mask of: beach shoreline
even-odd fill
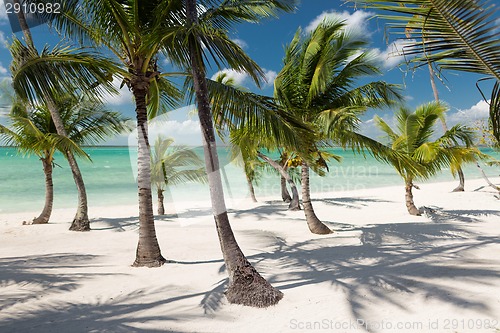
[[[137,206],[89,207],[92,231],[81,233],[68,231],[75,209],[55,209],[50,225],[21,226],[21,222],[35,216],[36,212],[0,214],[0,233],[2,240],[0,251],[0,324],[3,332],[166,332],[292,332],[315,331],[356,332],[497,332],[500,327],[500,260],[497,255],[500,249],[498,199],[482,179],[466,181],[466,192],[451,193],[457,182],[423,183],[414,193],[416,205],[430,208],[424,216],[409,216],[404,203],[404,185],[327,193],[311,193],[316,213],[335,233],[323,237],[309,233],[302,211],[290,212],[279,197],[258,198],[258,204],[242,198],[228,204],[229,217],[236,237],[244,253],[261,274],[286,295],[278,305],[263,310],[228,304],[223,295],[227,278],[208,200],[194,204],[175,202],[177,217],[168,216],[156,219],[157,236],[164,257],[174,262],[159,268],[132,268],[138,237]],[[397,325],[406,325],[404,329],[394,330]]]

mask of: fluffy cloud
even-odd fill
[[[481,100],[474,105],[467,109],[459,110],[455,112],[449,112],[447,118],[447,122],[449,127],[456,125],[456,124],[473,125],[474,122],[479,121],[486,120],[489,116],[489,100],[488,102]]]
[[[4,68],[0,62],[0,77],[5,75],[9,72],[8,71],[5,67]]]
[[[396,40],[387,46],[387,47],[383,52],[379,49],[374,49],[373,51],[379,59],[382,65],[387,69],[391,69],[399,65],[405,61],[405,49],[409,43],[416,41],[414,40]]]
[[[274,85],[274,82],[277,76],[277,72],[276,72],[272,70],[268,70],[264,69],[266,81],[264,85],[264,87],[269,87]]]
[[[8,19],[4,2],[3,0],[0,0],[0,22]]]
[[[221,74],[225,74],[226,76],[226,80],[230,79],[233,80],[234,84],[237,85],[242,86],[244,82],[247,78],[249,78],[248,74],[243,72],[239,72],[232,69],[223,69],[223,70],[216,72],[210,79],[214,80]]]
[[[0,31],[0,48],[7,48],[7,41],[3,32],[4,31]]]
[[[159,135],[166,137],[170,137],[174,139],[176,145],[201,146],[202,144],[201,137],[201,133],[199,121],[190,119],[172,120],[169,119],[171,113],[167,113],[159,116],[149,122],[149,140],[152,145]],[[134,130],[128,137],[128,142],[129,146],[137,146],[137,130]],[[184,114],[184,117],[194,109],[194,106],[189,106],[176,110],[172,111],[172,113],[176,113],[180,115]]]
[[[231,40],[243,49],[247,49],[248,48],[248,44],[243,40],[239,39],[233,39]]]
[[[373,16],[373,13],[360,10],[350,13],[347,11],[340,12],[332,11],[326,11],[322,13],[313,20],[306,28],[306,32],[310,32],[314,30],[320,23],[326,19],[331,19],[343,21],[346,25],[345,29],[357,35],[366,36],[370,35],[371,33],[368,29],[367,21],[369,17]]]
[[[107,95],[104,99],[105,103],[109,104],[110,105],[121,105],[126,104],[132,102],[133,99],[132,94],[128,89],[128,88],[125,84],[119,91],[119,93],[115,95]],[[122,82],[122,80],[116,77],[114,77],[113,82],[113,86],[118,90]]]

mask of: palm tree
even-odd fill
[[[387,135],[392,148],[408,157],[410,161],[395,161],[391,163],[405,181],[405,193],[407,211],[412,215],[420,215],[420,212],[414,204],[412,190],[415,186],[413,182],[417,179],[426,179],[436,174],[444,167],[451,167],[474,161],[479,152],[476,148],[468,148],[472,144],[473,136],[472,131],[465,126],[455,125],[436,140],[432,141],[435,122],[444,117],[447,108],[443,104],[436,102],[420,105],[413,114],[407,108],[401,107],[396,115],[397,121],[397,129],[393,130],[384,120],[377,116],[375,118],[376,123]],[[412,163],[422,165],[423,169],[418,173],[408,169]],[[465,147],[458,146],[459,142],[465,143]]]
[[[186,0],[186,13],[187,19],[184,39],[187,43],[188,57],[178,57],[185,68],[190,68],[196,99],[203,141],[206,167],[210,188],[210,192],[214,217],[225,262],[229,275],[229,284],[226,296],[229,302],[251,306],[266,307],[275,304],[282,298],[283,294],[270,285],[255,269],[247,260],[236,241],[230,225],[225,205],[215,138],[204,59],[207,54],[217,55],[216,61],[222,60],[237,70],[248,72],[256,81],[263,74],[259,67],[245,55],[241,49],[234,42],[230,41],[227,35],[227,30],[231,23],[242,21],[256,22],[263,17],[274,15],[277,10],[291,10],[290,1],[245,1],[223,2],[218,6],[211,7],[201,14],[196,0]],[[226,14],[218,16],[218,20],[213,19],[214,12]],[[213,99],[212,104],[218,104]]]
[[[9,115],[12,125],[10,129],[0,124],[0,134],[4,134],[4,141],[11,145],[15,146],[22,152],[38,156],[42,162],[45,179],[46,194],[44,207],[40,215],[26,224],[46,224],[50,220],[53,204],[53,185],[52,174],[54,163],[54,152],[59,149],[67,159],[67,152],[89,159],[91,158],[79,147],[83,144],[96,144],[108,136],[120,133],[126,129],[125,124],[126,119],[117,113],[105,110],[101,105],[83,98],[78,99],[69,96],[56,102],[68,137],[58,135],[50,112],[46,106],[40,105],[33,107],[19,101],[15,102]]]
[[[174,146],[174,138],[166,138],[160,135],[155,141],[151,157],[151,168],[152,182],[157,191],[158,205],[158,215],[165,215],[164,202],[164,192],[169,186],[189,182],[206,182],[206,175],[203,166],[203,162],[193,150],[185,146],[180,145]]]
[[[403,5],[400,1],[370,0],[354,0],[368,7],[385,11],[392,13],[379,16],[389,21],[388,30],[404,38],[407,29],[411,29],[413,41],[408,39],[405,49],[405,55],[418,55],[412,61],[418,66],[424,65],[430,62],[438,64],[442,69],[470,72],[487,75],[487,79],[494,81],[490,102],[490,117],[495,138],[500,141],[500,103],[494,103],[495,99],[500,93],[500,41],[497,30],[497,18],[498,8],[489,0],[449,0],[445,1],[423,0],[405,0]]]
[[[86,94],[87,96],[100,95],[105,91],[112,91],[106,69],[110,67],[110,63],[101,57],[82,50],[62,45],[58,45],[50,51],[46,45],[40,54],[35,47],[32,37],[23,12],[19,11],[17,15],[23,32],[26,46],[19,40],[15,38],[10,49],[12,56],[11,70],[13,78],[13,87],[19,97],[33,104],[43,101],[50,111],[57,133],[63,137],[68,137],[55,102],[57,96],[72,94]],[[83,178],[73,153],[69,151],[66,153],[78,192],[78,208],[70,228],[74,231],[86,231],[90,230],[88,215],[87,197]]]
[[[427,65],[429,73],[429,78],[435,101],[438,102],[440,101],[438,89],[435,80],[437,76],[439,78],[434,68],[434,64],[428,59]],[[458,165],[456,169],[459,177],[459,185],[453,189],[453,192],[463,192],[465,189],[465,179],[462,168]],[[441,121],[443,132],[445,132],[449,129],[443,117]],[[411,38],[411,34],[413,30],[409,27],[407,27],[405,36],[408,38]],[[420,16],[417,16],[417,19],[420,19]]]
[[[299,28],[290,44],[286,47],[283,67],[276,78],[274,94],[277,101],[291,114],[299,118],[304,122],[313,126],[316,137],[304,151],[297,153],[302,161],[301,167],[302,199],[306,220],[311,232],[319,234],[328,234],[332,231],[318,219],[314,211],[310,196],[309,171],[311,163],[321,164],[324,169],[328,167],[321,153],[320,145],[329,140],[345,140],[344,145],[353,140],[361,144],[373,141],[353,132],[357,128],[338,126],[344,117],[350,122],[359,122],[358,115],[369,107],[378,107],[391,104],[392,100],[400,98],[394,86],[381,81],[372,82],[357,86],[355,82],[363,77],[380,74],[373,57],[370,53],[361,51],[367,46],[366,42],[345,32],[343,22],[332,20],[325,20],[309,33],[305,33]],[[332,131],[326,129],[336,127],[342,131]],[[380,147],[371,147],[381,152]],[[349,137],[345,132],[350,132]]]
[[[136,108],[136,125],[138,136],[138,172],[139,238],[134,266],[160,267],[166,261],[161,253],[155,230],[152,199],[151,180],[150,147],[148,125],[148,115],[152,118],[169,108],[176,106],[181,97],[180,91],[166,79],[171,74],[161,73],[157,62],[159,56],[165,49],[166,44],[175,49],[178,45],[174,39],[171,44],[164,30],[178,24],[178,13],[182,12],[182,3],[178,1],[164,1],[156,0],[144,2],[134,1],[108,0],[97,1],[91,0],[68,0],[63,5],[62,14],[51,17],[55,26],[69,35],[91,42],[94,46],[106,48],[119,65],[110,69],[102,68],[110,71],[123,79],[123,85],[127,85],[132,92]]]

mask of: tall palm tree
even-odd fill
[[[204,146],[205,162],[210,188],[210,193],[216,226],[222,251],[229,276],[229,284],[226,296],[229,302],[251,306],[266,307],[277,303],[283,297],[282,293],[270,285],[255,269],[247,260],[236,241],[230,225],[225,203],[216,147],[215,135],[210,104],[209,90],[206,77],[206,66],[204,60],[207,54],[217,55],[216,61],[222,60],[237,70],[246,71],[255,79],[263,74],[259,67],[245,55],[237,45],[228,38],[227,29],[233,22],[244,21],[255,22],[264,17],[274,15],[277,10],[291,10],[290,1],[269,1],[265,2],[247,1],[221,2],[218,7],[212,2],[212,7],[200,14],[201,8],[197,6],[197,0],[186,0],[186,25],[185,38],[187,45],[188,56],[180,60],[186,68],[190,68],[192,76]],[[225,12],[224,16],[220,15],[217,20],[212,20],[213,14],[219,12]]]
[[[491,0],[416,0],[394,1],[376,0],[353,0],[355,2],[373,9],[377,9],[390,13],[378,16],[389,21],[388,30],[398,36],[405,38],[405,32],[408,28],[412,30],[412,40],[408,40],[408,45],[405,49],[405,54],[418,56],[413,61],[418,66],[432,62],[438,64],[441,68],[487,75],[487,79],[494,81],[490,102],[490,118],[496,139],[500,141],[500,103],[491,102],[500,92],[500,41],[498,28],[498,9]]]
[[[62,45],[58,45],[51,50],[46,45],[39,54],[36,48],[23,12],[19,11],[17,15],[23,32],[26,46],[19,40],[15,38],[10,49],[12,56],[11,70],[13,78],[13,86],[18,96],[35,104],[41,101],[49,108],[57,132],[60,136],[68,137],[55,102],[57,96],[68,94],[86,94],[90,96],[98,96],[105,91],[113,91],[105,68],[110,68],[110,63],[101,57],[83,50]],[[88,215],[87,197],[83,178],[76,160],[72,152],[66,152],[78,193],[78,208],[70,228],[74,231],[86,231],[90,230]]]
[[[313,126],[317,135],[314,141],[310,142],[305,152],[297,152],[303,161],[301,166],[302,200],[306,220],[311,232],[319,234],[327,234],[332,231],[318,219],[314,211],[310,196],[309,171],[311,163],[320,163],[327,168],[319,147],[327,140],[347,139],[346,132],[355,130],[355,128],[343,128],[342,132],[325,130],[328,128],[341,127],[331,122],[340,122],[338,115],[352,122],[359,121],[358,115],[369,107],[378,107],[391,104],[392,100],[400,98],[395,86],[379,81],[356,85],[361,78],[380,74],[373,55],[362,51],[368,43],[346,32],[344,23],[336,20],[325,20],[309,33],[305,33],[299,28],[290,44],[286,47],[283,67],[276,78],[274,94],[276,99],[287,111]],[[360,143],[373,141],[352,132]],[[372,148],[380,151],[381,146]],[[331,114],[337,114],[332,119]]]
[[[434,64],[428,59],[427,64],[429,73],[429,77],[432,91],[433,91],[434,99],[437,103],[440,101],[438,88],[435,81],[438,76],[434,68]],[[464,174],[462,169],[459,165],[456,169],[459,177],[459,185],[453,189],[453,192],[463,192],[465,189],[465,179]],[[443,117],[441,121],[443,132],[445,132],[449,129]],[[413,32],[413,28],[407,27],[405,36],[408,38],[411,38],[411,33]],[[417,19],[420,19],[420,16],[417,16]]]
[[[375,117],[376,124],[387,134],[392,149],[400,152],[408,157],[410,161],[395,161],[391,163],[405,181],[405,194],[407,211],[412,215],[421,215],[414,203],[412,191],[415,179],[426,179],[436,174],[444,167],[451,167],[474,161],[479,152],[476,148],[469,148],[473,139],[473,135],[470,129],[464,126],[456,125],[448,130],[436,140],[432,140],[435,131],[434,124],[443,117],[447,109],[443,104],[436,102],[420,105],[413,114],[408,109],[401,107],[397,114],[397,130],[391,129],[389,125],[379,117]],[[418,173],[408,169],[412,163],[422,165],[423,169]],[[458,146],[460,142],[465,143],[465,147]]]
[[[151,157],[151,168],[152,182],[157,191],[158,205],[158,215],[165,215],[164,201],[164,197],[163,193],[167,190],[169,186],[175,185],[187,182],[197,182],[206,183],[206,177],[203,162],[193,150],[183,145],[174,145],[174,138],[166,138],[160,135],[155,141]]]
[[[117,113],[105,110],[101,105],[83,98],[77,99],[68,95],[66,98],[57,100],[58,109],[65,126],[67,137],[58,135],[50,112],[46,106],[40,105],[33,107],[19,101],[15,102],[9,115],[12,125],[10,129],[0,124],[0,134],[3,134],[5,142],[18,148],[21,152],[38,156],[42,163],[45,176],[45,205],[40,215],[25,224],[46,224],[50,219],[54,198],[52,173],[54,164],[54,154],[57,149],[67,158],[68,151],[75,155],[90,159],[88,155],[79,147],[84,144],[95,144],[110,136],[123,132],[126,128],[124,124],[127,119]]]
[[[136,108],[136,124],[138,135],[138,172],[139,238],[134,266],[160,267],[166,261],[161,253],[155,230],[152,199],[151,180],[150,147],[148,125],[148,113],[151,118],[169,108],[175,107],[182,96],[177,88],[167,80],[169,73],[161,73],[157,62],[167,43],[165,35],[159,31],[178,24],[178,12],[182,12],[182,3],[178,1],[164,1],[156,0],[144,2],[128,0],[69,0],[64,3],[62,13],[51,17],[55,26],[69,35],[91,43],[96,47],[105,48],[112,56],[118,65],[111,69],[101,69],[110,71],[122,79],[132,92]],[[174,42],[169,46],[174,48],[179,44]]]

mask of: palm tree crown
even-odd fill
[[[418,209],[414,206],[411,191],[414,179],[426,179],[436,174],[444,168],[449,167],[455,167],[467,162],[473,162],[480,153],[476,148],[470,148],[473,138],[472,130],[462,125],[455,125],[435,140],[435,123],[444,117],[447,108],[444,104],[437,102],[420,105],[413,113],[402,106],[396,114],[397,128],[393,130],[381,117],[375,116],[376,124],[386,133],[392,149],[406,156],[408,160],[399,160],[390,162],[405,181],[407,188],[407,206],[410,214],[419,215]],[[413,164],[421,165],[423,168],[415,169]],[[460,142],[466,146],[459,146]]]

